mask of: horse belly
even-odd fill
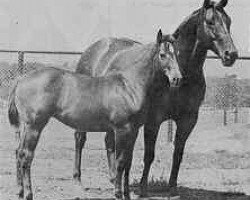
[[[70,126],[72,128],[83,131],[90,132],[102,131],[106,131],[110,129],[110,124],[106,117],[100,114],[86,111],[82,112],[69,113],[67,114],[63,113],[59,115],[55,116],[55,118],[66,125]]]

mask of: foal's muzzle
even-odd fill
[[[179,77],[175,77],[169,80],[170,82],[170,87],[179,87],[180,86],[181,78]]]

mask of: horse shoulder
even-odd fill
[[[132,81],[126,78],[125,76],[121,75],[119,76],[120,84],[119,83],[120,90],[119,90],[122,100],[123,98],[123,104],[128,111],[128,112],[135,113],[141,110],[142,109],[145,98],[145,93],[142,88],[135,83],[134,83],[133,79]]]

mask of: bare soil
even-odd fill
[[[206,114],[201,114],[197,125],[189,139],[186,146],[184,158],[181,167],[178,181],[180,196],[181,200],[243,200],[250,199],[250,124],[232,124],[225,127],[221,126],[221,119],[216,115],[210,113]],[[106,155],[104,144],[104,133],[89,133],[88,138],[82,159],[82,185],[77,185],[72,181],[72,177],[74,154],[74,143],[73,130],[52,119],[43,132],[38,145],[32,167],[32,177],[34,196],[36,200],[52,199],[57,200],[61,199],[65,200],[102,199],[113,199],[113,185],[109,183]],[[15,164],[15,149],[17,145],[15,139],[14,133],[5,119],[4,122],[0,123],[0,200],[16,200],[17,196]],[[167,142],[167,126],[165,122],[161,128],[157,143],[156,157],[151,170],[150,176],[149,199],[166,199],[167,193],[167,181],[169,177],[172,159],[173,145]],[[133,199],[138,199],[137,193],[138,189],[136,186],[142,173],[143,165],[143,135],[141,132],[136,144],[131,174],[131,185],[133,192]]]

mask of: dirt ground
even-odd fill
[[[181,200],[243,200],[250,199],[250,124],[243,124],[229,125],[225,127],[221,126],[221,121],[215,114],[200,114],[199,122],[188,140],[182,165],[180,170],[178,182]],[[108,180],[106,153],[104,149],[104,133],[89,133],[86,148],[83,152],[82,163],[82,185],[73,184],[72,177],[74,154],[74,143],[73,130],[54,120],[52,120],[43,132],[38,145],[32,167],[32,177],[34,196],[36,200],[42,200],[47,199],[60,200],[107,199],[113,199],[113,187]],[[7,121],[0,123],[0,200],[17,200],[17,191],[15,177],[15,155],[14,151],[17,145],[14,138],[14,134]],[[173,149],[173,145],[167,142],[167,127],[164,123],[161,128],[157,143],[156,157],[150,175],[150,199],[166,199],[166,188],[165,184],[169,177]],[[138,138],[135,149],[130,181],[132,185],[136,185],[142,173],[143,165],[143,139],[141,133]],[[137,190],[135,186],[133,199],[137,199]]]

